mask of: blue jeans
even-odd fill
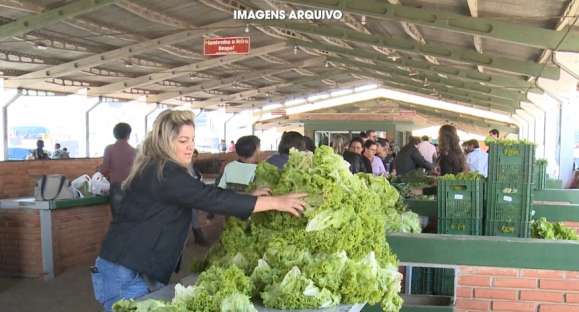
[[[145,280],[141,274],[125,267],[97,257],[95,264],[96,269],[92,273],[92,279],[93,289],[96,300],[104,306],[105,311],[111,312],[113,304],[119,300],[124,299],[134,299],[145,295],[150,292],[149,285]]]

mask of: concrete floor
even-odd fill
[[[32,279],[0,278],[0,311],[5,312],[76,312],[80,311],[87,312],[101,312],[100,306],[94,298],[88,267],[83,266],[71,269],[57,276],[53,280],[47,281]],[[189,267],[194,259],[205,255],[209,248],[196,245],[189,238],[184,254],[183,265],[179,273],[173,275],[171,282],[177,282],[189,274]],[[209,237],[210,241],[217,241],[219,233],[219,227],[211,231],[205,231]]]

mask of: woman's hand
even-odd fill
[[[266,187],[261,187],[252,192],[251,195],[259,197],[262,196],[267,196],[271,195],[271,189]]]
[[[268,197],[258,197],[254,210],[254,214],[256,212],[270,211],[272,210],[279,211],[289,213],[299,218],[302,214],[306,203],[303,199],[307,194],[305,193],[293,193],[286,195],[282,196]]]

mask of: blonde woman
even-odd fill
[[[275,197],[258,195],[268,195],[268,190],[260,190],[252,195],[243,195],[206,185],[192,176],[191,169],[191,161],[194,150],[195,131],[192,113],[183,111],[165,111],[157,118],[151,131],[140,148],[129,175],[122,185],[126,192],[117,219],[112,222],[95,265],[92,269],[92,279],[95,297],[104,307],[106,311],[111,311],[114,303],[123,298],[128,299],[140,297],[168,283],[180,257],[187,235],[192,216],[192,208],[246,219],[253,213],[274,210],[290,213],[299,217],[304,207],[303,194],[293,194]]]

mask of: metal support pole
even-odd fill
[[[49,280],[55,278],[54,265],[53,247],[52,218],[52,210],[46,209],[40,209],[39,212],[41,232],[41,241],[42,263],[43,271],[45,280]]]
[[[225,121],[224,126],[224,134],[223,139],[225,140],[226,144],[227,147],[227,125],[235,116],[236,118],[237,113],[233,113],[233,114],[230,118]]]
[[[2,108],[3,128],[3,138],[2,136],[3,144],[3,150],[4,160],[8,160],[8,110],[9,106],[13,104],[22,94],[20,89],[18,89],[18,92],[4,104]]]
[[[560,168],[561,162],[560,153],[562,141],[562,130],[561,123],[563,115],[563,108],[564,102],[558,97],[552,93],[548,90],[545,90],[545,94],[546,94],[556,102],[557,102],[558,106],[558,116],[557,114],[558,119],[556,123],[558,125],[556,133],[557,135],[557,142],[555,158],[558,167]],[[559,173],[558,177],[560,177],[560,171],[559,169]]]
[[[156,103],[155,106],[155,108],[150,111],[150,112],[145,115],[145,136],[147,135],[149,126],[148,117],[153,113],[160,108],[160,104],[158,103]]]
[[[89,108],[85,113],[85,132],[86,138],[85,136],[86,146],[86,157],[89,158],[90,156],[90,125],[89,116],[91,111],[93,110],[103,102],[101,96],[99,96],[99,98],[98,102]]]

